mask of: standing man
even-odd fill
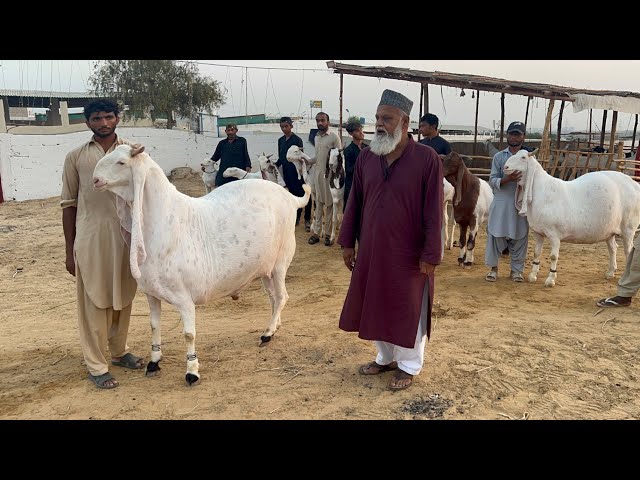
[[[358,122],[351,122],[346,125],[346,130],[352,138],[352,142],[344,149],[343,153],[345,161],[345,177],[344,192],[343,213],[346,209],[346,206],[349,194],[352,186],[353,176],[357,158],[364,146],[364,134],[362,129],[362,125]]]
[[[112,193],[96,192],[93,187],[93,171],[98,161],[121,144],[132,144],[116,136],[115,130],[119,120],[118,105],[108,99],[93,100],[84,107],[85,122],[94,134],[90,140],[66,155],[63,171],[61,200],[63,228],[66,246],[66,270],[76,277],[77,293],[77,306],[80,341],[89,376],[98,388],[107,389],[118,387],[118,382],[111,376],[106,358],[108,346],[113,365],[134,369],[144,368],[144,360],[128,352],[127,340],[132,304],[138,286],[129,268],[129,246],[125,243],[121,234],[121,224],[117,214],[115,197]]]
[[[328,168],[329,151],[333,148],[341,148],[341,139],[333,132],[329,132],[329,115],[323,112],[319,112],[315,117],[317,125],[318,132],[315,138],[315,157],[316,167],[315,171],[316,197],[314,230],[308,241],[309,244],[315,244],[319,242],[323,224],[323,212],[325,207],[324,229],[325,235],[324,243],[327,247],[332,245],[329,233],[332,227],[332,216],[333,202],[329,187]]]
[[[515,171],[508,176],[504,176],[503,167],[508,159],[522,149],[529,150],[523,146],[525,135],[525,127],[522,122],[516,121],[510,124],[507,130],[507,148],[495,154],[493,158],[489,182],[494,194],[493,200],[490,207],[487,229],[487,241],[485,253],[485,264],[492,268],[485,276],[485,280],[492,282],[497,281],[498,264],[501,254],[508,250],[511,257],[511,271],[510,278],[515,282],[523,282],[523,275],[528,243],[528,232],[529,228],[526,216],[520,216],[515,206],[516,186],[522,176],[521,172]]]
[[[304,180],[298,178],[298,173],[295,165],[288,161],[286,157],[288,151],[291,146],[297,146],[303,151],[303,142],[301,138],[292,132],[293,123],[290,117],[286,116],[280,118],[280,127],[284,135],[278,139],[278,160],[275,166],[282,167],[283,179],[288,190],[293,194],[300,197],[304,197],[304,191],[302,187]],[[308,202],[305,208],[305,228],[310,226],[312,202]],[[296,227],[299,223],[302,209],[298,209],[296,215]]]
[[[246,172],[251,172],[252,167],[247,145],[246,139],[237,135],[238,128],[235,124],[231,123],[226,126],[225,131],[227,139],[219,142],[213,155],[211,158],[214,162],[220,160],[219,169],[215,181],[215,186],[218,187],[231,181],[239,180],[234,177],[223,177],[224,171],[230,167],[235,167],[246,170]]]
[[[356,164],[353,182],[338,241],[343,247],[344,263],[353,274],[338,325],[344,331],[358,331],[360,338],[374,341],[378,352],[376,360],[360,367],[359,372],[364,375],[376,375],[389,370],[396,370],[388,385],[393,391],[408,388],[423,366],[426,338],[430,337],[431,315],[434,291],[434,270],[441,260],[441,236],[443,189],[442,161],[435,151],[416,142],[408,136],[409,116],[413,102],[398,92],[384,90],[376,114],[376,134],[369,147],[364,148]],[[356,240],[358,244],[357,257],[355,249]]]
[[[426,138],[420,139],[419,143],[430,146],[439,154],[446,155],[452,151],[451,147],[448,141],[441,137],[438,130],[439,120],[437,116],[427,112],[421,119],[419,125],[419,133]]]

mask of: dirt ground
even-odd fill
[[[228,297],[197,308],[197,350],[200,362],[201,383],[189,389],[185,384],[186,353],[177,310],[163,303],[163,358],[161,375],[147,379],[142,372],[111,367],[121,386],[112,390],[99,390],[88,380],[78,340],[74,278],[64,270],[64,242],[58,198],[0,204],[0,419],[575,419],[640,419],[640,384],[638,376],[640,326],[638,302],[629,308],[598,310],[596,299],[615,294],[616,284],[624,266],[622,248],[618,249],[619,270],[615,279],[606,281],[607,245],[561,245],[557,284],[553,289],[543,285],[549,266],[547,241],[538,282],[517,284],[502,276],[509,270],[503,259],[497,283],[484,282],[484,233],[479,235],[475,266],[468,271],[457,267],[457,251],[447,251],[442,265],[437,268],[433,333],[426,349],[424,368],[410,389],[394,393],[386,388],[390,373],[367,377],[357,374],[357,366],[375,358],[374,345],[336,327],[351,275],[342,263],[340,247],[307,244],[308,235],[301,226],[296,229],[297,250],[286,279],[290,298],[283,312],[282,326],[268,345],[258,348],[259,337],[268,320],[270,305],[258,279],[235,301]],[[139,291],[134,302],[129,344],[133,352],[148,359],[151,338],[146,297]],[[199,175],[174,180],[178,189],[196,197],[205,193]],[[530,270],[532,238],[525,276]]]

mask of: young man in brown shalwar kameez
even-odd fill
[[[115,130],[119,120],[119,111],[116,104],[108,100],[95,100],[85,106],[84,111],[87,126],[95,133],[91,140],[67,154],[64,165],[61,204],[63,211],[63,226],[66,244],[66,270],[76,277],[78,320],[81,345],[90,378],[98,388],[115,388],[119,383],[111,376],[106,358],[108,345],[111,355],[112,364],[127,368],[139,369],[144,367],[144,360],[128,352],[127,339],[132,304],[137,286],[129,268],[129,248],[123,239],[114,196],[111,192],[96,192],[93,187],[93,172],[97,162],[105,155],[124,143],[131,144],[116,135]]]
[[[352,188],[347,203],[338,243],[344,247],[344,262],[353,274],[338,326],[345,331],[357,331],[361,339],[374,340],[379,354],[374,361],[360,367],[360,374],[375,375],[388,370],[396,370],[388,386],[394,390],[408,388],[423,366],[425,341],[430,335],[431,317],[434,289],[434,271],[441,259],[441,238],[443,187],[442,161],[432,148],[418,143],[408,136],[409,116],[413,102],[397,92],[385,89],[376,113],[376,134],[370,146],[363,149],[356,165]],[[355,249],[356,240],[358,244],[357,260]]]

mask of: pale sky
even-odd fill
[[[309,100],[321,100],[332,121],[338,121],[339,99],[339,76],[325,67],[328,60],[198,60],[200,72],[219,81],[227,92],[226,104],[218,111],[221,116],[265,113],[270,116],[310,114]],[[512,80],[551,84],[584,89],[640,91],[640,60],[342,60],[336,62],[367,66],[391,66],[421,70],[490,76]],[[92,69],[93,60],[0,60],[0,88],[66,91],[84,91],[88,89],[88,78]],[[417,83],[368,77],[344,75],[343,118],[353,115],[365,117],[367,122],[372,122],[381,93],[386,88],[397,90],[413,100],[412,120],[418,120],[420,91]],[[440,118],[441,125],[474,125],[475,100],[467,90],[465,97],[460,97],[460,89],[430,85],[429,90],[430,110]],[[500,120],[500,93],[481,92],[479,118],[479,125],[490,128]],[[516,95],[505,95],[505,122],[524,119],[527,97]],[[588,129],[588,112],[573,113],[573,107],[567,103],[563,116],[563,131]],[[534,99],[530,108],[528,127],[543,128],[547,104],[546,100]],[[631,114],[619,113],[618,130],[632,129],[635,117]],[[602,111],[596,110],[594,116],[594,131],[600,131]],[[560,102],[555,102],[553,128],[556,128]],[[248,66],[248,82],[244,84],[244,69],[237,66]],[[276,70],[276,68],[299,69],[305,70]],[[607,124],[609,130],[611,118],[609,114]]]

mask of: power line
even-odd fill
[[[280,70],[303,71],[313,71],[328,72],[328,69],[312,69],[296,68],[274,67],[269,67],[247,66],[233,65],[212,63],[195,61],[191,63],[205,65],[226,67],[245,68],[259,69],[274,70]],[[178,62],[191,62],[184,60],[175,60]]]

